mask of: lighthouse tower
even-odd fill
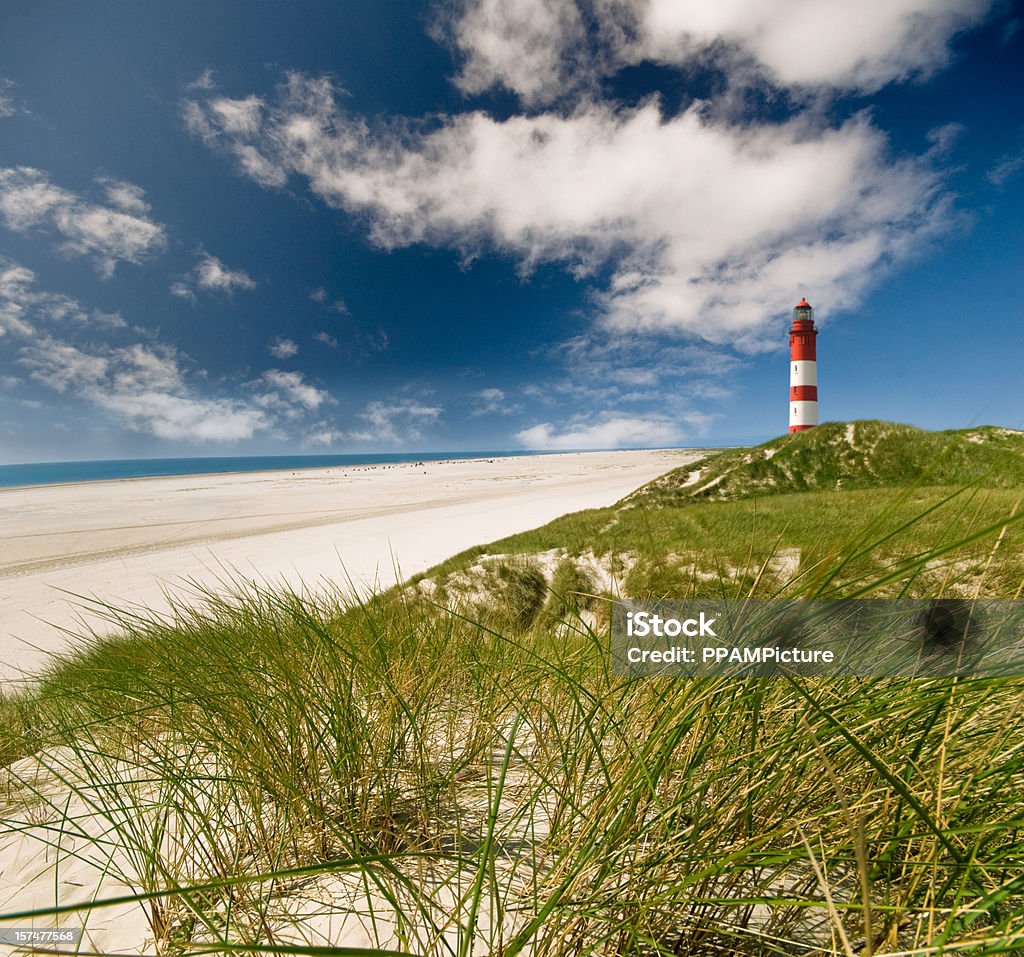
[[[812,306],[803,297],[793,310],[793,323],[790,332],[790,364],[789,433],[807,430],[818,425],[818,397],[816,363],[816,341],[817,331],[814,326]]]

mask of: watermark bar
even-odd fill
[[[0,927],[0,944],[30,950],[49,950],[68,947],[79,949],[83,934],[83,928],[36,927]]]
[[[612,649],[615,671],[622,676],[731,677],[742,678],[774,675],[892,677],[937,676],[996,677],[1024,676],[1024,601],[947,599],[902,600],[767,600],[617,601],[612,610]]]

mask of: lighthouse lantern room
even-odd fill
[[[816,341],[817,331],[814,326],[812,306],[803,297],[793,310],[793,323],[790,332],[790,364],[789,433],[807,430],[818,425],[818,396],[816,362]]]

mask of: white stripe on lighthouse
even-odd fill
[[[799,400],[790,402],[790,426],[814,426],[818,425],[818,402],[810,400]]]
[[[816,361],[810,360],[795,360],[791,362],[791,371],[790,386],[817,386]]]

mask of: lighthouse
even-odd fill
[[[803,297],[793,310],[793,323],[790,332],[790,366],[789,433],[807,430],[818,425],[818,396],[816,362],[816,341],[817,331],[814,326],[812,306]]]

